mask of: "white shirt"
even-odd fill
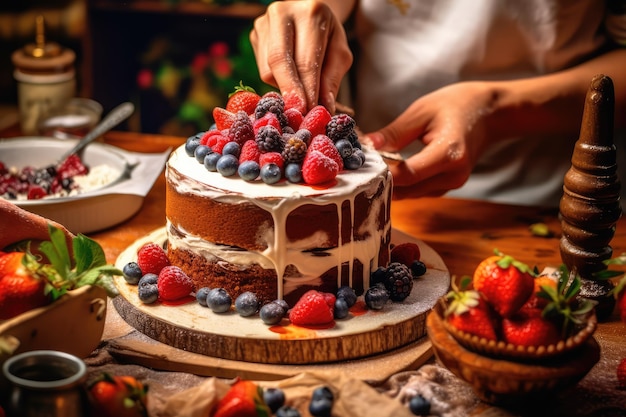
[[[604,1],[595,0],[359,0],[355,17],[355,29],[359,43],[355,108],[358,125],[365,132],[377,130],[389,123],[419,97],[446,85],[461,81],[523,78],[554,72],[580,63],[607,42],[604,30],[606,13]],[[447,196],[483,199],[506,203],[557,206],[562,194],[563,177],[571,165],[571,153],[577,137],[553,137],[512,138],[491,147],[480,160],[467,183],[460,188],[449,192]],[[612,34],[623,37],[625,16],[611,17]],[[421,142],[417,141],[405,153],[418,152]]]

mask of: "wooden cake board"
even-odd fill
[[[109,351],[119,359],[157,369],[186,372],[207,376],[230,377],[238,376],[258,380],[272,380],[286,378],[305,371],[349,373],[354,376],[371,382],[382,381],[395,373],[418,368],[432,356],[431,344],[426,335],[425,318],[437,300],[449,290],[450,275],[443,261],[431,248],[415,238],[393,230],[392,243],[415,242],[420,246],[422,261],[427,265],[427,274],[414,280],[414,287],[410,297],[402,303],[388,303],[381,312],[365,310],[353,315],[347,320],[338,320],[333,328],[311,330],[296,328],[290,324],[271,329],[257,317],[243,318],[235,314],[218,315],[194,302],[179,306],[145,305],[138,300],[136,286],[128,285],[121,276],[116,282],[121,294],[112,301],[118,316],[135,329],[125,336],[109,340]],[[165,243],[165,230],[161,228],[134,243],[121,254],[116,263],[120,269],[128,262],[136,259],[136,251],[146,242]]]

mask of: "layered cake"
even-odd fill
[[[172,264],[181,267],[192,279],[197,287],[225,288],[233,298],[246,291],[254,292],[263,302],[284,298],[291,306],[308,289],[334,293],[343,285],[351,286],[359,295],[368,288],[371,273],[389,262],[391,229],[390,218],[392,179],[387,166],[378,153],[355,142],[353,136],[352,140],[363,162],[359,167],[342,167],[332,180],[314,184],[285,178],[270,184],[260,178],[244,180],[238,175],[227,175],[208,168],[189,152],[187,143],[175,150],[166,164],[166,204],[168,256]],[[296,131],[284,124],[285,132]],[[224,135],[228,134],[228,129],[222,129]]]
[[[166,203],[168,255],[172,264],[180,266],[194,281],[197,287],[224,287],[235,297],[243,291],[252,291],[262,300],[286,299],[290,304],[311,287],[334,294],[339,286],[350,285],[358,294],[368,287],[370,274],[380,265],[386,265],[389,261],[391,177],[386,165],[376,152],[365,150],[366,162],[359,170],[341,172],[332,187],[324,188],[286,182],[269,186],[260,181],[248,182],[209,171],[189,157],[182,146],[172,154],[166,166]]]

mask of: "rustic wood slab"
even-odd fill
[[[116,282],[121,294],[112,301],[121,318],[140,332],[159,342],[185,351],[218,358],[252,363],[302,365],[348,361],[393,351],[417,341],[426,334],[425,322],[426,316],[437,300],[447,292],[450,284],[450,275],[443,261],[431,248],[415,238],[393,230],[392,243],[415,242],[420,246],[423,260],[427,267],[427,274],[415,280],[411,296],[401,303],[388,303],[382,311],[374,311],[363,308],[348,319],[338,320],[331,329],[310,329],[291,325],[267,326],[257,316],[244,318],[233,312],[219,315],[193,301],[182,305],[144,304],[138,299],[136,286],[128,285],[121,276]],[[127,263],[136,259],[136,251],[146,242],[164,243],[166,239],[165,228],[160,228],[133,243],[118,258],[116,264],[120,269]]]

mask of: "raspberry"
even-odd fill
[[[146,243],[138,250],[137,257],[137,262],[143,274],[152,273],[158,275],[163,268],[170,265],[170,262],[164,249],[160,246],[154,243]]]
[[[222,135],[222,131],[215,129],[206,132],[202,135],[199,141],[199,144],[202,145],[211,146],[215,143],[215,139],[213,139],[213,137],[218,135]]]
[[[302,115],[306,110],[306,106],[305,102],[301,98],[294,94],[289,93],[285,93],[283,96],[285,110],[286,112],[291,109],[297,109]]]
[[[248,141],[243,144],[240,154],[239,161],[241,163],[247,161],[252,161],[259,162],[259,158],[261,154],[256,141]]]
[[[224,146],[232,140],[226,136],[220,135],[215,137],[216,139],[216,143],[211,146],[211,150],[216,153],[221,154],[222,154]]]
[[[332,117],[326,108],[321,105],[317,105],[308,112],[304,117],[302,122],[299,127],[299,129],[306,129],[310,131],[313,138],[314,137],[319,134],[326,134],[326,126]]]
[[[58,168],[56,175],[62,179],[71,178],[77,175],[84,175],[89,172],[88,168],[84,165],[79,156],[74,154],[66,158]]]
[[[274,113],[267,113],[267,114],[253,122],[253,126],[254,134],[257,135],[260,129],[264,126],[268,125],[272,126],[282,133],[282,128],[279,121],[277,117]]]
[[[314,150],[307,152],[302,165],[302,175],[305,183],[312,185],[325,183],[334,180],[339,171],[337,163],[332,159],[318,151]]]
[[[284,145],[282,140],[282,136],[281,132],[272,126],[268,125],[260,128],[256,136],[256,142],[261,152],[282,152]]]
[[[162,300],[169,301],[177,300],[189,295],[194,291],[194,285],[192,281],[189,277],[183,270],[176,266],[167,266],[162,269],[158,275],[158,279],[157,284],[159,296]]]
[[[301,163],[306,155],[307,145],[303,140],[298,138],[292,135],[286,142],[284,148],[282,152],[283,157],[286,163]]]
[[[241,146],[248,140],[253,140],[255,136],[252,123],[246,112],[242,110],[236,113],[233,123],[229,129],[228,135],[231,140],[237,143]]]
[[[277,152],[268,152],[260,155],[259,161],[259,165],[262,167],[267,164],[272,163],[276,164],[282,171],[284,167],[284,162],[283,158],[281,154]]]
[[[289,312],[289,318],[293,325],[316,325],[329,323],[333,321],[333,307],[329,307],[325,296],[321,293],[315,290],[311,290],[302,295],[302,296]]]
[[[391,262],[386,269],[384,285],[387,290],[392,301],[402,301],[409,296],[413,286],[413,278],[410,269],[404,264],[397,262]]]
[[[346,114],[338,114],[333,116],[332,116],[330,120],[326,126],[326,135],[332,139],[334,143],[342,139],[348,139],[350,135],[354,130],[356,124],[353,118]]]
[[[297,109],[295,108],[289,108],[285,111],[285,115],[287,118],[287,122],[289,127],[291,127],[294,131],[298,130],[301,123],[302,123],[303,117],[302,113]]]
[[[392,248],[390,262],[398,262],[410,267],[414,261],[419,261],[421,255],[419,247],[416,243],[407,242],[396,245]]]
[[[325,135],[318,135],[313,138],[309,146],[309,151],[315,150],[319,151],[336,162],[339,168],[339,171],[343,170],[343,160],[339,152],[330,138]]]
[[[623,358],[618,365],[616,372],[617,376],[618,384],[618,388],[622,389],[626,389],[626,358]]]

